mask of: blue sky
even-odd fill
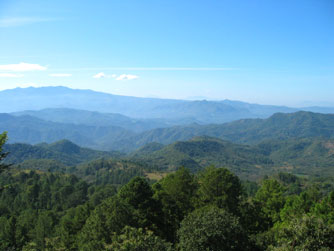
[[[82,89],[91,89],[115,94],[146,97],[194,99],[230,99],[265,104],[274,104],[294,106],[313,105],[334,105],[334,0],[251,0],[184,1],[108,0],[103,1],[65,0],[50,1],[40,0],[0,0],[0,90],[18,87],[59,85]]]

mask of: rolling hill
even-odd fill
[[[63,140],[50,144],[42,143],[44,144],[35,145],[23,144],[19,143],[13,144],[6,144],[4,147],[4,151],[9,153],[6,159],[6,163],[16,164],[21,163],[28,160],[53,160],[67,166],[77,165],[84,162],[91,161],[95,159],[104,158],[119,157],[122,155],[117,152],[108,152],[98,151],[86,148],[79,147],[79,146],[67,140]]]
[[[279,113],[273,115],[267,119],[245,119],[223,124],[202,125],[194,124],[187,126],[179,126],[167,128],[163,128],[155,129],[118,140],[114,146],[119,146],[117,149],[124,151],[138,148],[148,143],[155,142],[162,144],[168,144],[182,140],[188,140],[196,136],[208,136],[222,139],[237,143],[256,144],[266,140],[285,140],[295,138],[312,138],[320,137],[329,139],[334,138],[334,114],[323,114],[303,111],[289,114]]]
[[[92,126],[98,126],[103,127],[112,126],[121,127],[127,130],[135,132],[141,132],[157,128],[169,127],[178,124],[185,124],[189,121],[176,121],[161,119],[137,119],[128,117],[120,114],[112,113],[102,113],[93,111],[81,110],[65,108],[47,108],[49,109],[37,110],[31,110],[12,113],[10,115],[18,116],[22,116],[26,115],[38,118],[43,120],[52,122],[70,124]]]
[[[260,149],[246,145],[233,144],[233,143],[210,137],[196,137],[188,141],[179,141],[166,146],[160,149],[154,150],[145,153],[140,149],[131,155],[133,159],[140,161],[159,170],[165,170],[169,171],[174,170],[181,166],[187,167],[193,171],[197,171],[211,165],[229,168],[239,175],[245,175],[246,173],[256,175],[260,169],[260,167],[269,166],[272,164],[271,160],[260,151]]]
[[[109,142],[113,142],[120,138],[134,134],[132,132],[116,126],[93,126],[69,124],[46,121],[28,115],[22,116],[14,116],[7,114],[0,114],[0,131],[8,131],[9,143],[22,143],[35,144],[45,142],[50,143],[64,139],[67,139],[81,146],[83,146],[98,149],[107,149],[109,145]]]
[[[230,169],[240,177],[250,179],[257,179],[267,174],[270,175],[278,171],[290,172],[297,175],[323,176],[334,175],[334,139],[320,139],[304,138],[284,140],[268,140],[256,145],[244,145],[231,143],[231,142],[205,136],[203,137],[196,137],[187,141],[179,141],[168,145],[164,147],[152,147],[152,143],[139,149],[130,155],[129,158],[134,161],[140,162],[161,171],[171,171],[183,166],[194,171],[200,170],[207,166],[214,165],[218,167],[226,167]]]
[[[129,153],[149,143],[155,142],[163,145],[170,144],[177,141],[183,141],[188,140],[196,136],[208,136],[230,141],[235,143],[248,144],[254,145],[266,140],[285,140],[297,138],[319,138],[330,139],[334,138],[334,114],[324,114],[300,111],[295,113],[277,113],[266,119],[245,119],[223,124],[200,125],[195,123],[184,126],[176,126],[164,128],[158,128],[138,133],[116,126],[85,125],[79,124],[62,123],[47,121],[29,115],[15,116],[8,114],[0,114],[0,131],[8,131],[9,143],[26,143],[33,144],[45,142],[50,143],[63,139],[67,139],[81,146],[102,150],[115,150]]]

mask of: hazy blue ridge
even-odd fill
[[[86,90],[71,89],[66,87],[60,87],[20,88],[5,90],[0,92],[0,112],[19,112],[29,110],[39,110],[51,108],[73,109],[108,113],[109,119],[113,118],[120,121],[129,119],[119,115],[127,116],[132,118],[167,119],[167,124],[171,119],[174,125],[195,122],[203,124],[228,122],[239,119],[248,118],[266,118],[277,112],[295,112],[299,110],[308,110],[320,112],[334,112],[333,108],[320,107],[300,108],[293,108],[282,106],[251,104],[245,102],[225,100],[221,101],[215,101],[199,100],[195,101],[151,98],[144,98],[116,95]],[[57,111],[51,120],[56,119],[56,122],[62,122],[65,118],[61,116],[61,111]],[[45,111],[38,114],[34,113],[38,117],[50,119],[50,115],[45,114],[49,111]],[[99,114],[87,114],[83,117],[92,116],[99,116]],[[166,121],[161,121],[159,127]],[[174,120],[180,120],[181,122],[177,122]]]

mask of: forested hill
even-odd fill
[[[23,168],[42,170],[64,171],[72,173],[87,180],[93,181],[98,178],[100,182],[124,175],[132,177],[132,173],[147,173],[154,172],[167,173],[175,170],[182,166],[187,168],[193,172],[199,171],[208,166],[227,167],[243,179],[257,180],[265,175],[270,175],[278,171],[286,171],[297,175],[320,176],[334,175],[334,139],[308,138],[281,140],[267,140],[255,145],[236,144],[231,142],[205,136],[200,136],[187,141],[178,141],[166,146],[156,143],[151,143],[126,156],[116,152],[103,152],[80,147],[69,141],[64,140],[50,144],[31,145],[18,143],[5,145],[4,151],[9,153],[6,159],[6,163],[18,164]]]
[[[166,145],[174,142],[188,140],[196,136],[208,136],[227,140],[235,143],[252,144],[256,144],[266,140],[284,140],[298,138],[317,138],[319,137],[329,139],[334,138],[334,115],[308,112],[297,112],[292,114],[279,113],[275,114],[267,119],[245,119],[223,124],[217,124],[205,125],[193,124],[185,126],[177,126],[165,128],[158,128],[140,133],[136,133],[118,126],[84,125],[46,121],[38,118],[27,115],[21,116],[15,116],[8,114],[0,114],[0,131],[8,131],[9,143],[16,143],[14,142],[34,144],[44,142],[51,143],[63,139],[67,139],[81,146],[102,150],[116,150],[126,152],[131,152],[149,143],[155,142]]]
[[[270,175],[275,172],[284,171],[293,173],[297,175],[318,176],[329,176],[334,175],[334,139],[306,138],[283,140],[268,140],[256,145],[248,145],[236,144],[226,141],[214,138],[206,137],[196,137],[188,141],[179,141],[163,147],[157,143],[153,144],[151,143],[141,148],[130,155],[130,159],[138,161],[161,171],[171,171],[183,166],[195,172],[211,165],[223,167],[227,167],[240,177],[248,179],[257,179],[267,174]]]
[[[63,140],[50,144],[43,143],[38,145],[33,145],[18,143],[5,145],[3,151],[9,153],[6,159],[7,163],[15,164],[30,160],[44,159],[53,160],[68,166],[76,165],[78,164],[96,159],[103,158],[120,157],[122,154],[115,152],[108,152],[98,151],[80,147],[71,142],[67,140]]]
[[[99,126],[103,127],[110,126],[122,127],[122,128],[136,132],[140,132],[152,129],[172,126],[178,124],[186,124],[190,122],[194,122],[194,120],[176,120],[154,119],[138,119],[129,117],[116,113],[102,113],[94,111],[80,110],[76,109],[64,108],[47,108],[49,109],[37,110],[32,110],[22,111],[9,114],[11,115],[20,116],[27,115],[41,119],[47,121],[55,122],[60,123],[80,125],[93,126]]]
[[[116,142],[120,150],[133,149],[137,148],[151,142],[155,142],[163,144],[169,144],[179,140],[188,140],[196,136],[201,136],[205,135],[230,141],[237,143],[256,144],[262,141],[275,139],[280,140],[285,140],[295,138],[307,138],[311,137],[334,138],[334,114],[324,114],[308,112],[297,112],[292,114],[278,113],[267,119],[245,119],[223,124],[201,125],[178,126],[176,127],[155,129],[122,139]]]
[[[9,143],[26,143],[33,144],[45,142],[50,143],[64,139],[67,139],[81,146],[99,149],[110,149],[109,142],[113,142],[117,139],[135,134],[130,131],[116,126],[99,126],[79,125],[63,123],[50,122],[27,115],[21,116],[15,116],[8,114],[0,114],[0,131],[8,131]]]
[[[206,137],[196,137],[188,141],[179,141],[166,146],[160,149],[158,148],[154,149],[151,144],[148,145],[151,151],[148,151],[146,146],[131,154],[130,159],[139,161],[160,171],[172,171],[182,166],[187,168],[194,172],[201,170],[206,167],[212,165],[223,167],[227,167],[239,176],[244,178],[259,177],[259,172],[262,172],[261,176],[272,171],[270,169],[272,162],[269,157],[262,153],[260,149],[246,145],[233,144],[233,143],[214,138]]]

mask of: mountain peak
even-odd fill
[[[72,142],[68,140],[64,139],[59,141],[58,141],[49,145],[49,148],[56,151],[71,154],[76,154],[80,153],[80,147]]]

